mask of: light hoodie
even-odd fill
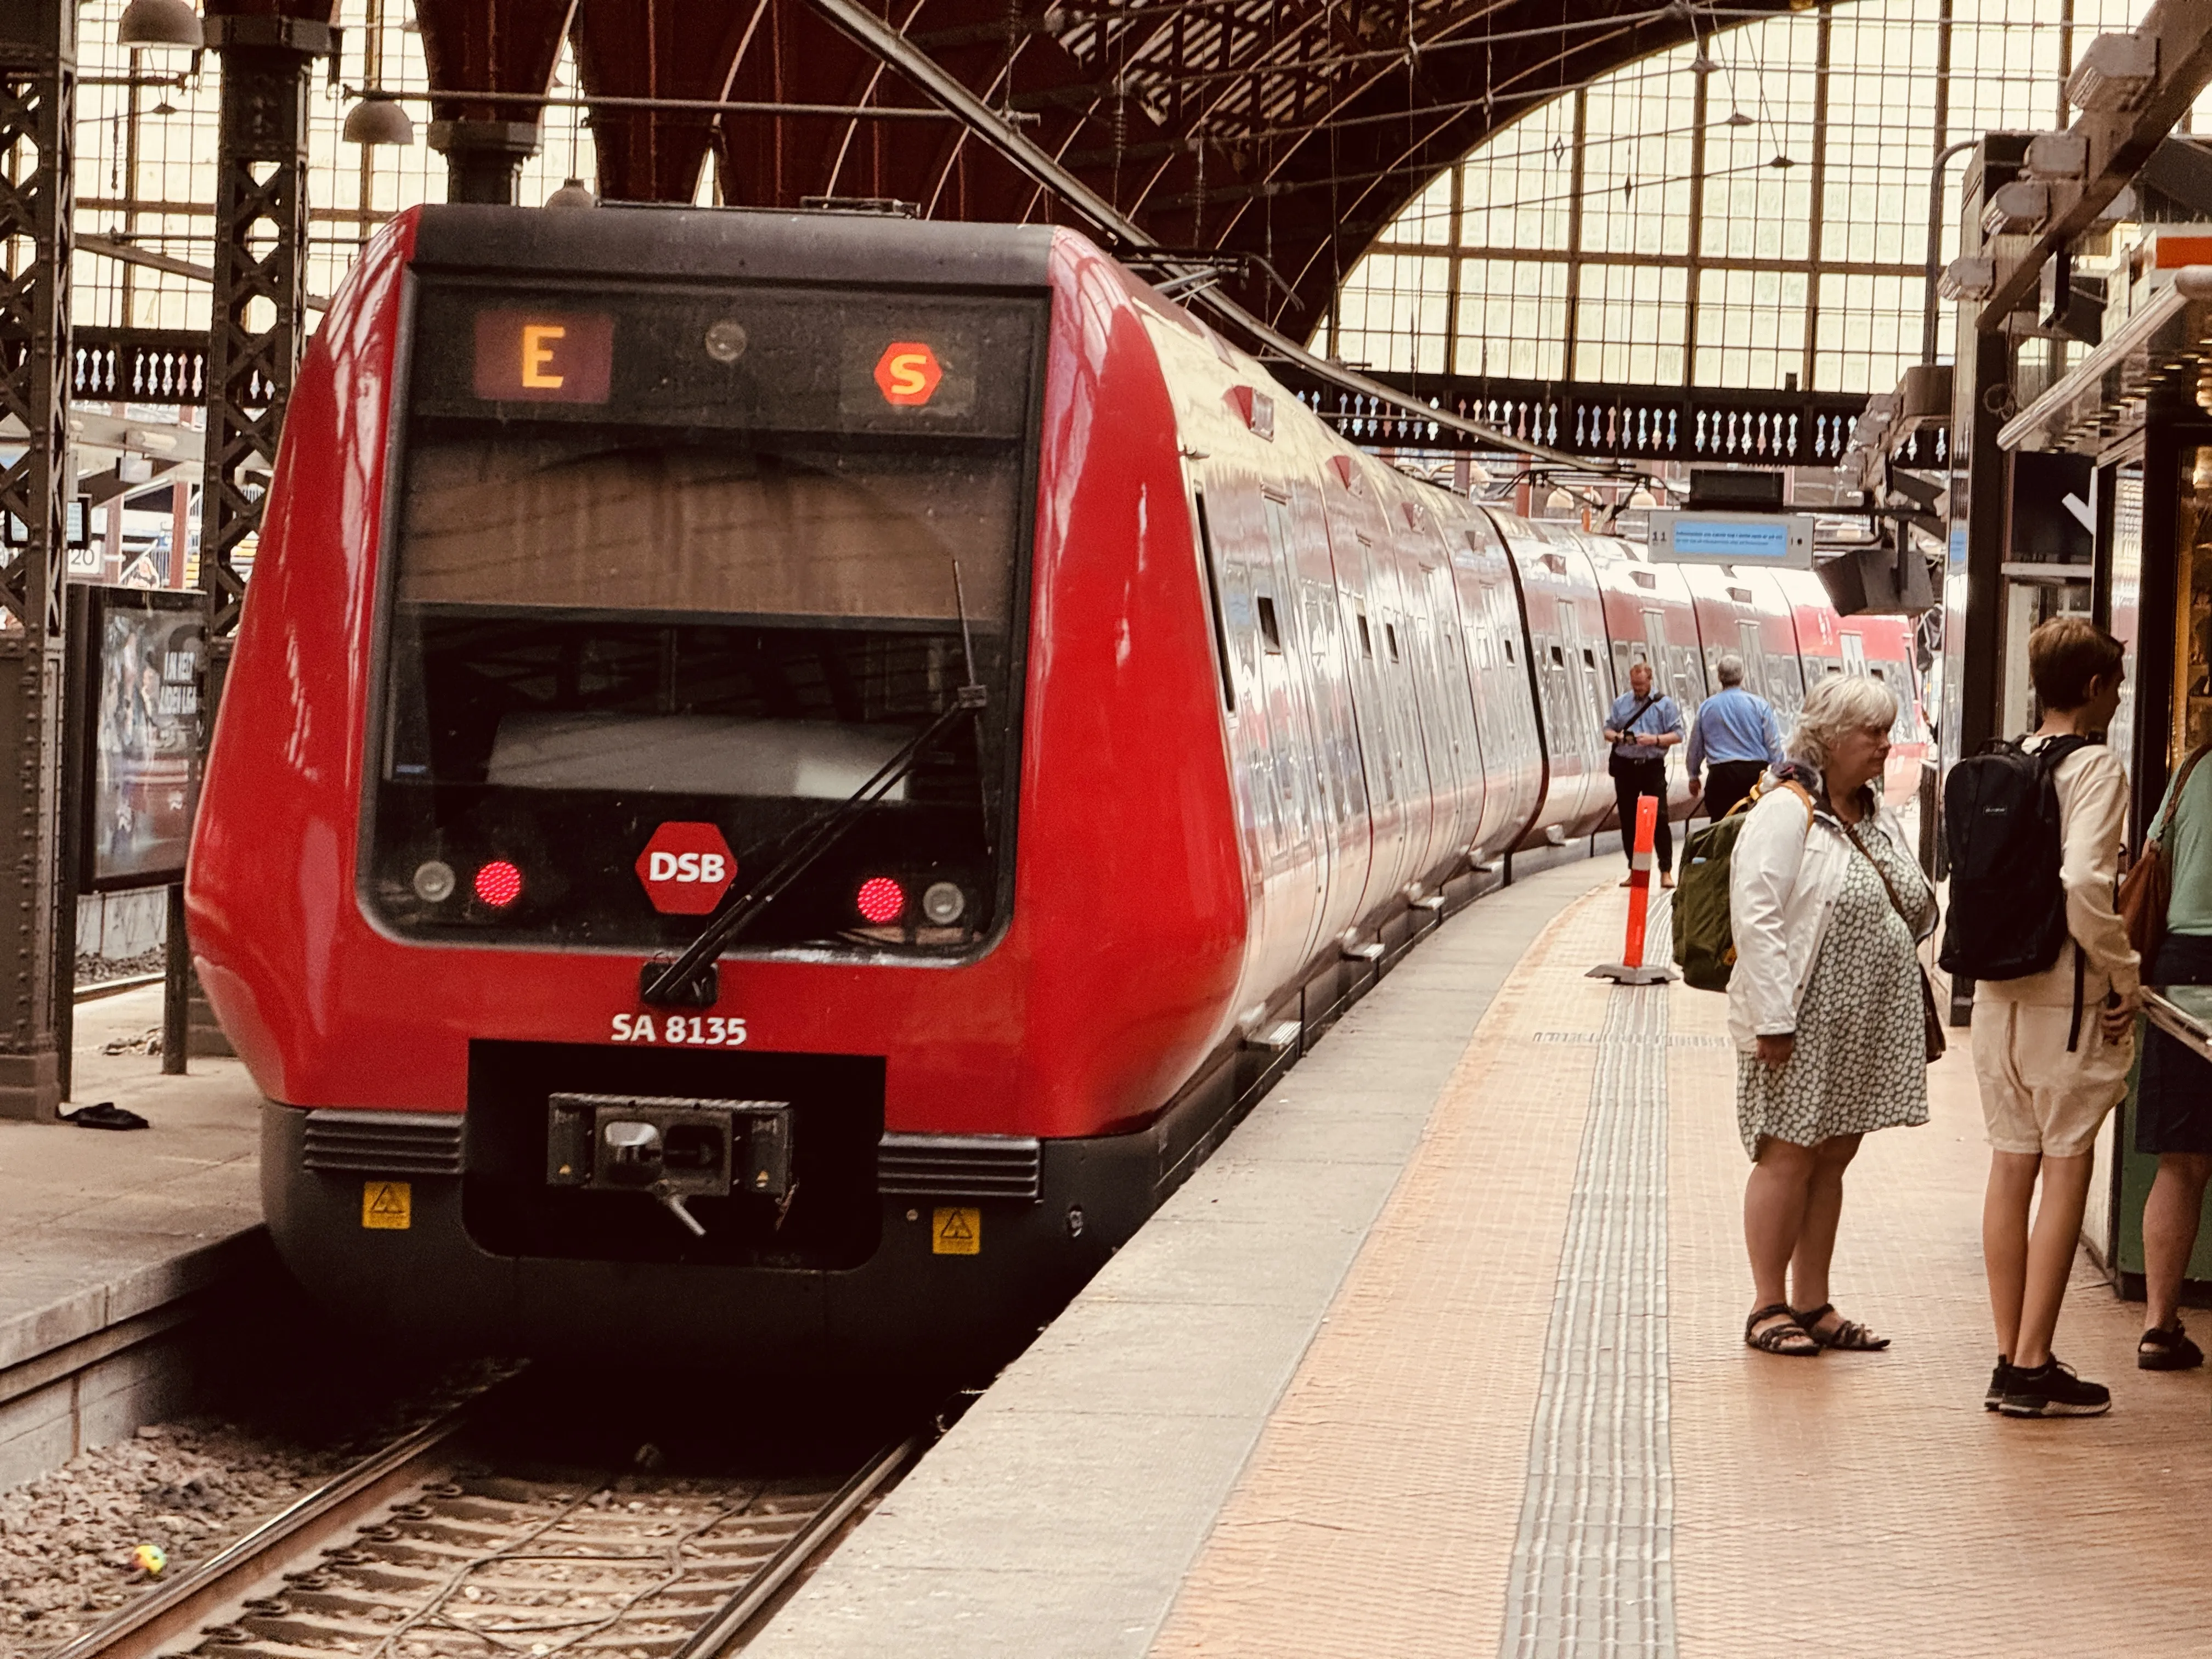
[[[2119,856],[2128,804],[2128,782],[2118,756],[2099,743],[2076,749],[2051,774],[2061,811],[2063,848],[2061,877],[2070,939],[2084,953],[2083,1007],[2094,1011],[2110,991],[2125,998],[2139,986],[2140,962],[2115,907]],[[2075,951],[2069,946],[2062,948],[2054,964],[2044,972],[2008,980],[1977,981],[1975,999],[2072,1007],[2075,992]],[[2025,747],[2038,750],[2049,739],[2030,738]]]

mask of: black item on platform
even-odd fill
[[[131,1109],[119,1108],[111,1102],[100,1102],[58,1115],[63,1121],[82,1127],[120,1131],[149,1128],[149,1121]]]
[[[2012,980],[2050,969],[2069,938],[2062,878],[2063,847],[2061,816],[2053,776],[2058,766],[2089,739],[2068,734],[2052,738],[2032,752],[2021,741],[1997,739],[1954,765],[1945,788],[1943,816],[1950,871],[1949,909],[1939,963],[1948,973],[1978,980]]]
[[[2212,1154],[2212,1065],[2155,1024],[2148,1021],[2140,1062],[2135,1121],[2135,1143],[2138,1152]],[[2169,933],[2154,960],[2145,964],[2144,982],[2159,986],[2212,984],[2212,936]]]

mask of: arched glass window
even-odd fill
[[[2099,32],[2132,27],[2149,0],[1831,0],[1815,8],[1727,29],[1625,67],[1537,108],[1487,139],[1388,225],[1347,276],[1316,347],[1377,370],[1534,380],[1854,392],[1886,392],[1921,354],[1931,161],[1945,144],[1993,129],[2051,130],[2071,121],[2062,89],[2075,53]],[[1962,155],[1945,167],[1939,262],[1954,254]],[[1939,356],[1949,357],[1952,307],[1938,304]]]

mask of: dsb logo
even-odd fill
[[[663,914],[704,915],[716,908],[737,874],[736,861],[719,827],[706,822],[671,822],[658,826],[639,854],[634,867],[649,902]]]
[[[727,883],[726,857],[718,853],[674,853],[654,850],[648,854],[647,882],[655,884],[672,880],[678,883],[706,881]]]

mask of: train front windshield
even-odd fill
[[[981,714],[957,720],[760,919],[738,947],[966,953],[990,937],[1007,902],[1042,300],[750,288],[568,293],[425,281],[417,294],[400,489],[383,601],[385,659],[362,896],[384,921],[404,933],[667,951],[689,941],[719,896],[742,891],[927,728],[972,678],[988,693]]]

